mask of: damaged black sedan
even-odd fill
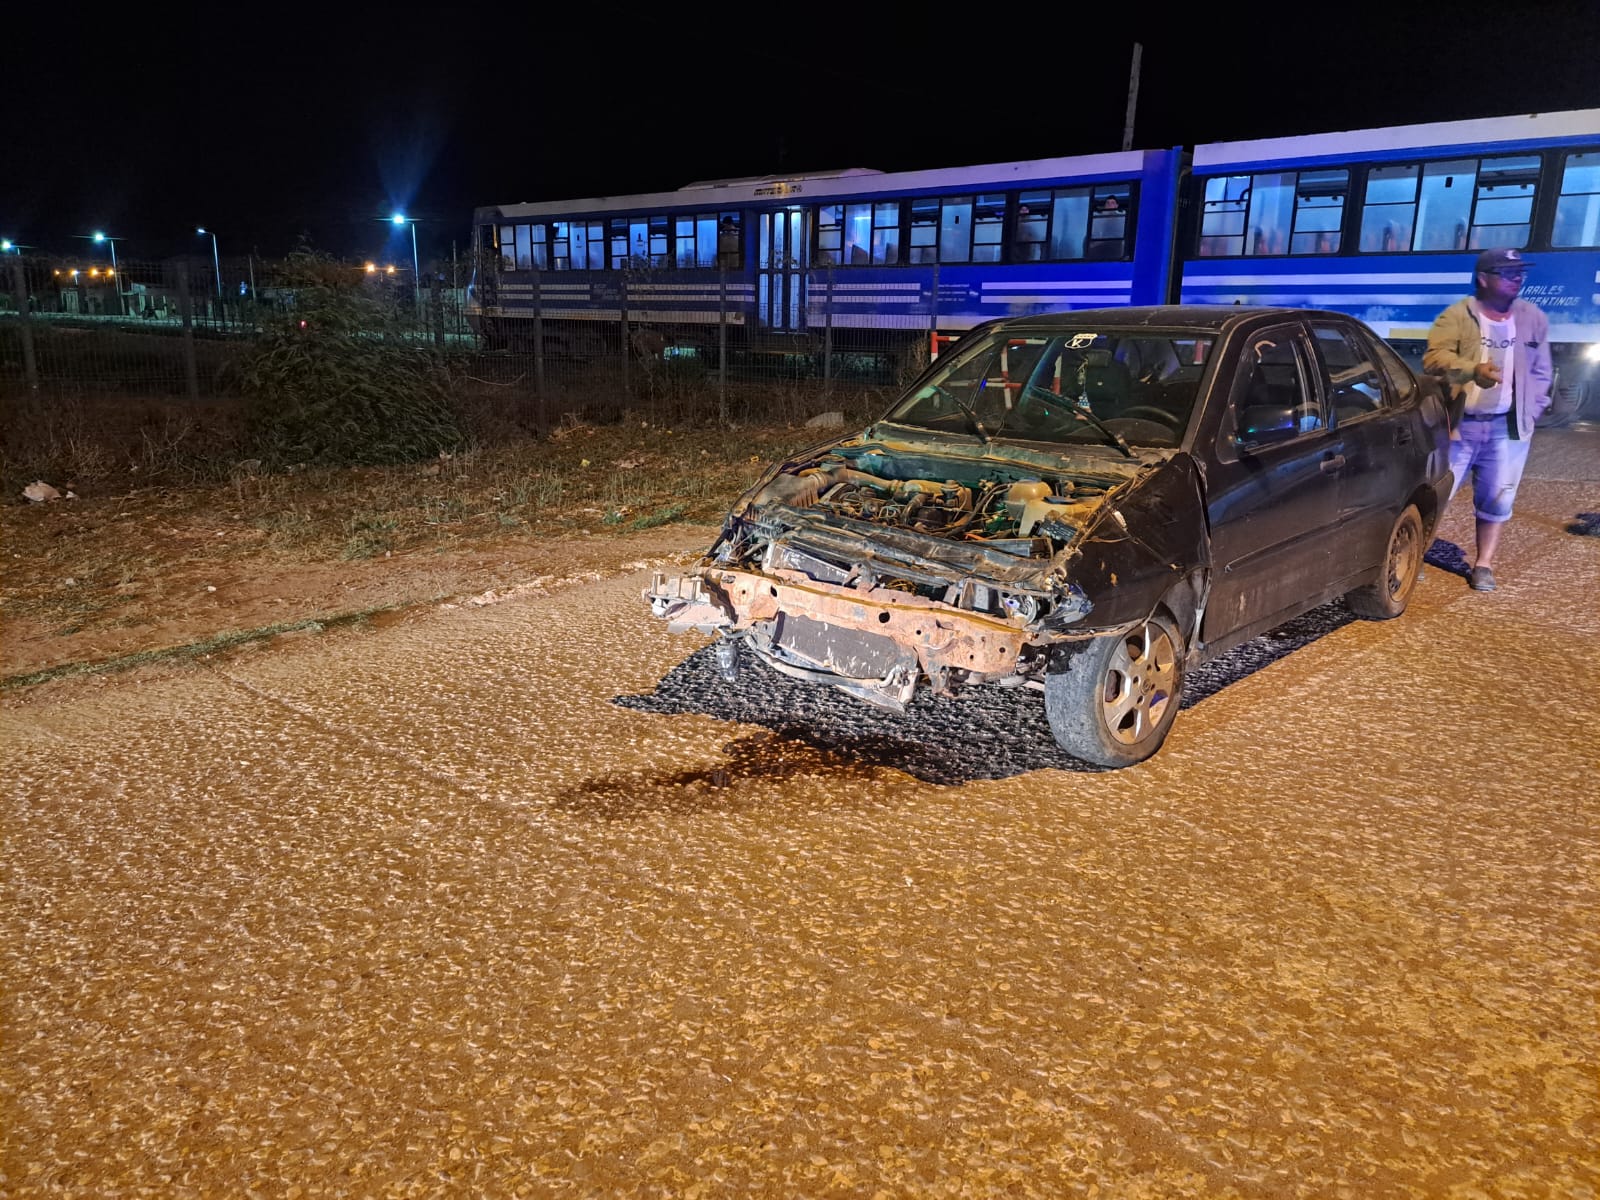
[[[1178,710],[1186,672],[1208,659],[1340,595],[1359,616],[1385,620],[1403,612],[1449,488],[1448,419],[1435,381],[1419,377],[1362,323],[1328,311],[1165,306],[1017,317],[978,326],[938,359],[879,422],[772,468],[737,502],[705,559],[685,576],[656,575],[645,596],[672,630],[714,634],[724,675],[738,671],[740,643],[774,669],[900,711],[923,685],[944,696],[977,684],[1040,688],[1053,736],[1069,754],[1106,767],[1134,764],[1158,750]]]

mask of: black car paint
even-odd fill
[[[1309,310],[1188,307],[1066,313],[991,322],[971,332],[977,337],[1003,326],[1021,333],[1143,325],[1153,332],[1207,332],[1217,339],[1201,376],[1194,407],[1177,449],[1143,448],[1132,461],[1111,445],[1065,447],[875,424],[860,434],[824,443],[766,472],[735,506],[706,562],[734,563],[752,524],[767,527],[787,545],[812,548],[925,583],[984,579],[1057,600],[1056,607],[1030,626],[1037,645],[1072,643],[1135,627],[1161,607],[1176,616],[1190,666],[1383,575],[1390,529],[1408,504],[1416,504],[1429,534],[1448,491],[1447,426],[1436,388],[1382,358],[1383,400],[1375,412],[1338,414],[1329,373],[1310,323],[1329,323],[1369,348],[1378,340],[1366,327],[1337,313]],[[1000,478],[1097,476],[1107,489],[1097,511],[1074,527],[1052,527],[1053,555],[1043,559],[775,502],[765,486],[830,454],[893,478],[971,478],[958,472],[986,471]],[[1235,420],[1249,352],[1258,337],[1271,334],[1299,345],[1301,399],[1326,414],[1320,427],[1251,445],[1235,440]]]

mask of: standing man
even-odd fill
[[[1536,421],[1549,405],[1553,374],[1547,318],[1536,305],[1518,298],[1529,264],[1517,248],[1484,250],[1475,264],[1475,296],[1457,301],[1438,316],[1430,329],[1423,369],[1447,377],[1457,400],[1464,399],[1463,416],[1450,436],[1450,459],[1455,478],[1451,497],[1471,473],[1476,527],[1476,559],[1468,577],[1471,589],[1490,592],[1496,587],[1492,564],[1503,525],[1510,519]]]

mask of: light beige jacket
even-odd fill
[[[1510,426],[1511,437],[1523,440],[1530,438],[1537,420],[1550,405],[1553,370],[1546,315],[1535,305],[1520,298],[1512,302],[1511,311],[1517,332],[1518,350],[1513,363],[1513,421]],[[1454,398],[1460,403],[1482,357],[1482,337],[1478,321],[1478,300],[1468,297],[1450,306],[1437,317],[1431,327],[1423,360],[1424,371],[1448,378]]]

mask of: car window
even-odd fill
[[[1411,399],[1417,388],[1415,374],[1409,365],[1390,347],[1380,340],[1374,340],[1372,344],[1377,353],[1378,359],[1389,381],[1397,403],[1404,404]]]
[[[1078,444],[1114,444],[1119,438],[1128,445],[1173,448],[1179,446],[1189,423],[1215,338],[1208,334],[1161,331],[1140,327],[1047,331],[998,330],[962,342],[887,415],[888,421],[940,430],[975,431],[979,424],[986,435]]]
[[[1231,395],[1234,409],[1230,436],[1237,449],[1245,451],[1288,440],[1322,429],[1327,425],[1319,391],[1312,386],[1303,343],[1294,327],[1273,328],[1253,336],[1240,361],[1238,381]]]
[[[1384,408],[1388,403],[1382,373],[1377,366],[1375,349],[1355,331],[1332,323],[1313,322],[1312,327],[1326,371],[1325,381],[1337,421],[1343,421]]]

